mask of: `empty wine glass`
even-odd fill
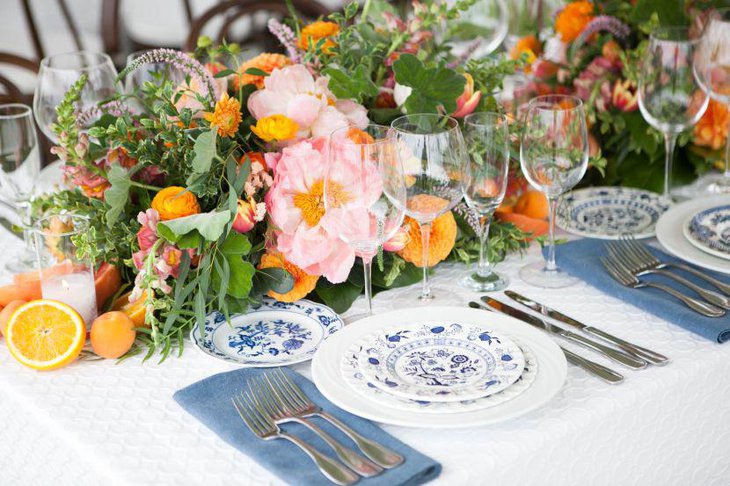
[[[364,284],[368,315],[372,314],[371,263],[380,246],[394,236],[403,222],[406,197],[404,175],[397,157],[394,140],[388,128],[377,125],[369,125],[365,131],[349,127],[339,129],[330,134],[328,168],[324,183],[324,199],[328,224],[345,243],[351,247],[362,260],[364,271]]]
[[[40,168],[40,156],[31,107],[20,104],[6,104],[0,106],[0,169],[0,187],[3,197],[8,198],[10,203],[14,205],[17,210],[23,229],[25,245],[23,252],[16,258],[9,261],[6,265],[6,269],[12,273],[26,272],[35,269],[36,256],[30,235],[31,222],[30,217],[30,205]]]
[[[661,27],[653,32],[644,54],[639,80],[638,97],[640,110],[644,118],[650,125],[663,133],[665,140],[666,157],[665,162],[664,197],[671,200],[671,181],[673,156],[677,138],[680,133],[695,124],[703,116],[708,104],[708,95],[701,89],[693,72],[693,62],[697,53],[698,41],[690,38],[689,29],[682,27]]]
[[[726,105],[730,111],[730,9],[723,9],[712,12],[699,44],[698,54],[695,61],[695,75],[703,89],[715,100]],[[700,188],[698,192],[723,193],[730,193],[730,137],[726,137],[725,150],[725,167],[723,173],[712,176],[706,180],[704,188]],[[730,131],[730,120],[727,127]]]
[[[579,98],[561,95],[550,95],[533,98],[528,105],[520,150],[521,168],[529,183],[535,188],[545,193],[549,203],[549,243],[546,261],[528,265],[521,269],[520,276],[525,282],[539,287],[552,288],[566,287],[575,283],[575,279],[557,268],[555,260],[555,244],[554,231],[557,201],[559,196],[576,185],[586,172],[588,159],[588,134],[584,109],[582,102]]]
[[[81,93],[80,99],[77,105],[78,111],[87,115],[83,117],[89,127],[98,118],[91,110],[101,102],[114,96],[117,91],[117,72],[108,54],[79,51],[46,57],[41,62],[33,103],[36,120],[42,132],[56,144],[58,138],[52,130],[52,126],[57,120],[56,108],[60,103],[68,90],[83,74],[87,74],[88,79]]]
[[[469,158],[468,162],[463,165],[463,185],[464,199],[471,210],[478,215],[480,244],[479,261],[475,272],[471,272],[461,280],[462,285],[474,291],[493,291],[505,289],[508,282],[506,277],[493,271],[488,258],[488,237],[490,224],[493,214],[504,198],[506,190],[509,161],[509,131],[507,117],[501,114],[484,112],[470,114],[465,119],[464,132]]]
[[[402,116],[394,120],[391,125],[395,132],[398,154],[405,174],[406,192],[407,197],[405,209],[407,215],[420,225],[422,252],[420,264],[423,269],[422,291],[419,299],[423,302],[431,301],[434,297],[429,284],[428,267],[432,264],[429,249],[432,224],[435,219],[453,208],[462,198],[462,167],[467,159],[465,143],[457,121],[451,117],[434,114],[414,114]]]

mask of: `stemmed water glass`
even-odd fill
[[[327,218],[327,226],[334,229],[339,238],[352,248],[362,260],[364,271],[364,283],[368,315],[372,314],[371,264],[381,245],[394,236],[403,222],[406,199],[406,189],[404,177],[396,152],[395,143],[390,128],[377,125],[370,125],[364,130],[347,127],[336,130],[330,135],[328,168],[324,183],[324,200]]]
[[[31,107],[20,104],[6,104],[0,106],[0,169],[0,188],[3,196],[8,198],[10,203],[17,209],[24,232],[25,248],[18,258],[9,261],[6,265],[6,269],[12,273],[19,273],[29,271],[35,268],[36,257],[30,236],[30,212],[31,200],[40,168],[40,156]]]
[[[644,118],[651,126],[663,133],[665,140],[666,158],[665,162],[664,197],[671,200],[671,181],[673,156],[678,135],[683,131],[697,123],[704,113],[708,104],[708,95],[701,89],[693,72],[693,63],[697,53],[698,41],[690,38],[689,29],[684,27],[660,27],[652,33],[643,58],[638,90],[639,107]]]
[[[508,282],[506,278],[492,270],[488,257],[488,237],[490,224],[493,214],[504,198],[506,192],[509,160],[509,131],[507,117],[500,113],[472,113],[466,117],[464,123],[464,136],[466,141],[469,159],[463,166],[463,189],[465,201],[471,210],[478,215],[480,244],[479,260],[476,270],[465,276],[461,281],[462,285],[474,291],[495,291],[504,289]]]
[[[562,288],[573,284],[577,280],[557,268],[555,260],[555,243],[554,232],[557,202],[559,196],[576,185],[586,172],[588,159],[588,133],[584,109],[581,99],[572,96],[556,95],[535,97],[528,105],[520,150],[521,168],[529,183],[538,190],[544,192],[549,202],[549,243],[546,261],[528,265],[521,269],[520,276],[528,284],[546,288]]]
[[[695,75],[703,89],[715,100],[726,105],[730,111],[730,9],[722,9],[712,13],[699,44],[698,53],[695,60]],[[699,192],[722,193],[730,193],[730,137],[726,137],[725,154],[725,167],[723,173],[714,176],[707,180],[705,190]],[[727,127],[730,131],[730,120]]]
[[[430,252],[429,248],[432,223],[436,218],[452,209],[463,198],[461,177],[463,166],[468,157],[464,140],[457,121],[451,117],[434,114],[410,114],[395,119],[391,125],[395,132],[398,153],[405,175],[407,201],[406,199],[405,213],[419,224],[421,234],[422,254],[420,265],[423,269],[422,291],[419,299],[423,302],[431,301],[434,297],[431,291],[428,272]]]
[[[88,114],[81,119],[86,120],[86,126],[94,122],[98,117],[89,112],[101,102],[114,96],[117,91],[117,72],[108,54],[79,51],[46,57],[41,62],[33,103],[33,108],[37,122],[42,132],[55,143],[59,139],[52,130],[52,126],[57,120],[56,108],[60,103],[71,85],[77,81],[84,73],[89,78],[81,93],[77,108],[82,113]]]

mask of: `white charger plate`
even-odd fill
[[[725,260],[730,260],[730,216],[730,205],[710,208],[700,211],[691,217],[686,223],[683,228],[684,234],[688,241],[701,250],[712,255],[716,256]]]
[[[730,196],[722,195],[723,196],[704,197],[684,202],[676,205],[669,209],[659,220],[656,227],[657,239],[667,251],[677,257],[700,267],[726,274],[730,274],[730,261],[718,257],[701,250],[693,245],[684,234],[684,227],[688,219],[702,210],[723,205],[730,204]]]
[[[487,425],[501,422],[523,415],[547,403],[563,386],[567,372],[567,363],[561,349],[544,333],[511,317],[482,310],[457,307],[424,307],[398,310],[365,318],[347,326],[323,343],[312,360],[312,374],[314,382],[324,396],[339,407],[361,417],[382,423],[411,427],[451,429]],[[537,375],[531,386],[521,394],[508,401],[492,407],[460,413],[450,413],[438,414],[399,409],[368,398],[354,391],[346,381],[341,371],[342,358],[354,344],[377,328],[397,327],[401,323],[416,320],[449,323],[457,321],[466,324],[482,325],[484,329],[502,333],[529,347],[538,365]]]

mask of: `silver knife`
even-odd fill
[[[581,368],[589,373],[598,377],[611,384],[617,384],[623,381],[624,377],[620,374],[605,366],[594,362],[580,356],[560,346],[568,362]],[[491,308],[487,308],[483,305],[473,301],[469,303],[469,307],[483,310],[489,312],[493,310]]]
[[[633,369],[640,369],[647,366],[647,362],[641,359],[601,344],[578,334],[565,330],[546,321],[503,303],[490,297],[485,296],[480,299],[490,307],[503,313],[509,315],[548,332],[555,334],[575,343],[592,350],[616,362]]]
[[[656,365],[665,365],[669,360],[666,356],[634,344],[614,336],[597,328],[582,323],[556,310],[537,302],[514,291],[507,290],[504,294],[521,304],[547,317],[554,319],[559,322],[569,325],[587,333],[603,339],[615,345],[624,351]]]

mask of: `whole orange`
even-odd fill
[[[11,316],[16,309],[27,302],[24,300],[13,300],[6,305],[0,312],[0,335],[4,335],[6,326]]]
[[[549,213],[549,207],[548,200],[542,192],[532,190],[528,190],[522,194],[514,205],[513,212],[519,214],[535,219],[544,219],[548,217]]]
[[[90,334],[90,338],[93,350],[98,355],[105,358],[114,359],[118,358],[125,354],[131,348],[134,343],[136,336],[134,323],[131,318],[124,313],[119,311],[112,311],[100,315],[92,324]]]

